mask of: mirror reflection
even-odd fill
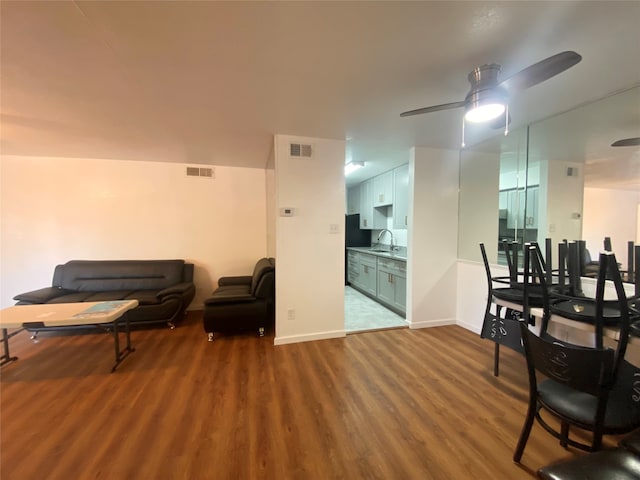
[[[627,241],[640,241],[640,146],[612,147],[617,140],[640,136],[640,87],[635,87],[513,131],[506,137],[498,135],[460,152],[460,203],[458,257],[481,262],[479,242],[486,245],[489,262],[504,263],[497,244],[502,240],[522,242],[538,240],[543,245],[545,238],[551,238],[554,245],[564,240],[585,240],[591,256],[597,258],[605,237],[609,237],[619,260],[626,262]]]

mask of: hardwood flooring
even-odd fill
[[[20,357],[18,362],[2,367],[0,401],[0,476],[1,480],[60,479],[279,479],[532,479],[540,466],[581,453],[564,449],[536,424],[519,467],[511,459],[526,410],[527,388],[523,358],[505,348],[501,357],[501,377],[492,377],[493,344],[460,327],[450,326],[418,330],[400,329],[350,335],[345,338],[279,346],[273,346],[273,334],[258,339],[253,333],[221,337],[212,343],[207,342],[201,324],[201,312],[191,312],[178,329],[135,330],[131,337],[136,350],[111,374],[113,343],[104,335],[44,336],[34,345],[25,332],[11,339],[12,352]]]

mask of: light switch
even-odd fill
[[[336,234],[340,233],[340,228],[338,224],[330,224],[329,229],[329,233],[332,234]]]

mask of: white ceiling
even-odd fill
[[[468,90],[467,73],[475,66],[494,62],[503,65],[503,79],[536,62],[566,49],[582,54],[583,62],[511,100],[512,129],[640,83],[640,1],[534,2],[409,2],[389,1],[367,2],[17,2],[2,0],[1,5],[1,144],[2,154],[162,161],[265,168],[275,133],[347,140],[347,157],[368,162],[361,177],[366,177],[407,161],[409,148],[414,145],[457,149],[460,144],[462,113],[459,109],[400,119],[399,112],[426,106],[463,100]],[[487,131],[468,131],[470,142],[486,137]]]

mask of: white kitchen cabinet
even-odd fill
[[[407,229],[408,225],[409,186],[409,165],[407,164],[393,170],[394,181],[393,219],[393,229]]]
[[[524,228],[524,216],[525,196],[524,189],[515,189],[507,191],[507,207],[508,211],[507,218],[507,228],[512,229],[520,229]]]
[[[347,215],[356,214],[360,214],[360,201],[361,203],[360,194],[360,185],[356,185],[348,188],[347,191]]]
[[[381,207],[391,205],[393,202],[393,186],[394,180],[392,170],[373,178],[373,193],[372,195],[373,207]]]
[[[406,262],[399,261],[385,258],[377,258],[377,298],[383,303],[404,314],[406,313]]]
[[[539,186],[527,187],[526,198],[526,214],[524,218],[524,227],[531,229],[537,229],[538,225],[538,213],[539,191]]]
[[[538,224],[538,216],[539,186],[530,186],[525,190],[522,188],[504,191],[501,191],[499,195],[500,208],[507,208],[507,228],[512,229],[524,229],[522,228],[536,229]],[[525,199],[526,201],[526,213],[525,210]],[[502,206],[506,204],[506,207]]]
[[[360,229],[380,229],[387,228],[387,219],[385,213],[373,206],[374,181],[375,177],[360,184]]]
[[[359,285],[359,256],[358,252],[353,251],[349,249],[347,256],[347,281],[353,285]]]
[[[377,261],[376,256],[367,254],[360,253],[359,255],[358,286],[366,292],[373,296],[377,296]]]

